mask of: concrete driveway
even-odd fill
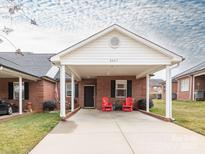
[[[139,154],[205,154],[205,137],[169,122],[165,122],[143,114],[139,112],[103,112],[96,110],[81,109],[81,110],[65,122],[60,122],[31,152],[31,154],[134,154],[132,153]]]

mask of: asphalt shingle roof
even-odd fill
[[[188,69],[181,73],[175,76],[174,78],[176,78],[187,75],[192,74],[193,74],[204,69],[205,69],[205,61],[197,65],[194,65],[196,66],[189,68],[191,69]]]
[[[0,52],[0,64],[5,66],[11,68],[39,77],[46,76],[46,74],[52,66],[51,61],[50,63],[49,58],[54,54],[39,54],[27,52],[23,52],[23,56],[19,54],[17,54],[13,52]]]

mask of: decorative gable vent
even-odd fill
[[[110,40],[110,44],[112,48],[118,48],[120,44],[120,41],[118,37],[112,37]]]

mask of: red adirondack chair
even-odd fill
[[[112,104],[113,103],[109,102],[109,98],[107,97],[103,97],[102,100],[102,111],[112,111],[113,109]]]
[[[133,111],[133,98],[131,97],[127,97],[126,100],[127,101],[123,103],[122,108],[123,111],[129,111],[129,112]]]

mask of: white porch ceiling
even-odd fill
[[[29,75],[16,71],[15,71],[11,69],[6,68],[2,66],[0,68],[0,78],[17,78],[22,77],[24,79],[32,80],[35,81],[39,79],[36,77],[32,77],[34,76]]]
[[[79,79],[80,76],[81,80],[83,78],[87,79],[90,78],[95,78],[98,76],[135,76],[138,78],[142,77],[149,73],[150,74],[162,69],[165,66],[159,65],[154,65],[150,66],[146,65],[134,65],[130,66],[126,65],[88,65],[73,65],[71,66],[66,66],[66,72],[72,71]]]

